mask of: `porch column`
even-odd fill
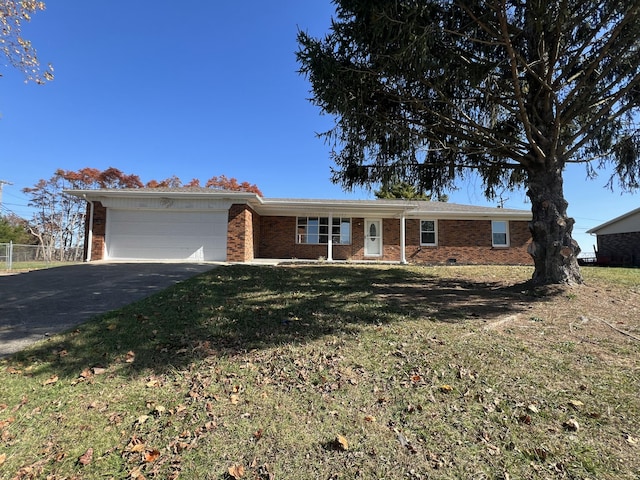
[[[92,256],[93,229],[94,213],[94,202],[87,200],[86,195],[83,195],[84,199],[89,202],[90,208],[88,229],[86,242],[87,242],[86,258],[85,261],[90,263]]]
[[[327,261],[331,262],[332,260],[333,262],[332,251],[332,221],[333,219],[332,214],[329,214],[328,221],[328,234],[327,255]]]
[[[405,230],[405,217],[404,212],[400,218],[400,264],[407,264],[405,248],[405,243],[406,239],[405,238],[406,235]]]

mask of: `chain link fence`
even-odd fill
[[[77,263],[82,261],[82,249],[78,247],[66,250],[62,252],[59,250],[53,252],[39,245],[33,245],[15,244],[11,242],[9,243],[0,243],[0,270],[27,270],[48,267],[68,263]]]

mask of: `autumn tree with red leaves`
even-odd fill
[[[246,182],[239,183],[236,178],[228,178],[224,175],[220,176],[214,176],[208,180],[205,186],[209,188],[231,191],[241,191],[254,193],[260,196],[264,196],[257,185]]]

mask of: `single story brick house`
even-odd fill
[[[65,192],[88,201],[85,242],[85,260],[156,260],[250,262],[256,259],[312,259],[441,264],[533,264],[527,249],[531,237],[528,226],[532,214],[528,211],[437,202],[401,200],[328,200],[264,198],[253,193],[224,191],[205,188],[141,188],[135,189],[72,190]]]
[[[596,257],[599,265],[625,266],[640,266],[640,207],[593,228],[586,232],[597,236],[597,248]]]

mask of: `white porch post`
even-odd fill
[[[405,265],[407,262],[406,258],[405,245],[406,240],[405,225],[405,217],[404,212],[401,216],[400,221],[400,263]]]
[[[327,255],[327,261],[331,262],[332,260],[333,262],[332,251],[332,224],[333,219],[332,214],[329,214],[328,221],[328,234]]]
[[[89,201],[90,206],[89,221],[87,244],[86,262],[90,262],[92,257],[92,243],[93,235],[94,205],[94,201]],[[87,200],[85,194],[84,196],[85,200]]]

